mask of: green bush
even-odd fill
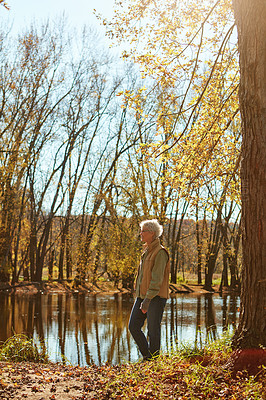
[[[23,361],[40,362],[48,362],[48,357],[45,350],[43,348],[39,348],[36,344],[33,339],[26,336],[22,334],[18,334],[11,337],[4,342],[0,347],[0,361],[10,361],[19,362]]]

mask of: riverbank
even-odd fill
[[[109,399],[126,400],[166,400],[203,399],[207,400],[220,399],[262,400],[266,398],[266,379],[265,368],[257,368],[252,376],[243,370],[243,365],[237,372],[234,368],[233,357],[223,349],[222,351],[214,350],[202,356],[186,357],[175,355],[170,357],[164,356],[150,362],[138,363],[131,363],[113,366],[108,364],[101,366],[92,365],[87,367],[71,366],[50,363],[44,364],[24,362],[0,362],[0,398],[4,400],[15,399],[40,400],[105,400]]]
[[[101,293],[105,294],[126,293],[130,293],[130,290],[120,287],[115,287],[112,282],[105,281],[101,281],[94,285],[87,282],[86,283],[77,285],[70,281],[44,281],[40,283],[38,282],[20,282],[13,285],[9,283],[0,283],[0,292],[22,294],[35,294],[40,293],[44,294],[51,293],[89,293],[94,294]],[[185,293],[199,294],[210,293],[219,293],[219,285],[213,285],[213,291],[210,292],[205,290],[202,285],[190,283],[184,284],[181,283],[177,284],[170,284],[170,294]]]
[[[44,281],[40,283],[38,282],[22,282],[12,285],[8,283],[0,283],[0,291],[4,292],[20,294],[35,294],[39,293],[43,294],[54,293],[90,293],[94,294],[99,293],[111,294],[116,293],[126,293],[130,291],[122,288],[117,288],[110,282],[99,282],[95,285],[88,283],[80,284],[78,285],[73,282],[64,280],[66,281]]]

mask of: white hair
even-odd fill
[[[163,226],[159,224],[158,220],[157,219],[154,219],[150,220],[145,220],[140,223],[140,228],[142,229],[144,228],[149,231],[155,233],[155,238],[159,238],[162,235],[163,231]]]

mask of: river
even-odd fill
[[[133,297],[127,294],[104,295],[80,294],[61,294],[13,295],[0,293],[0,341],[3,342],[15,333],[23,333],[34,338],[37,343],[43,343],[51,361],[56,362],[64,361],[71,364],[84,366],[94,363],[98,365],[108,362],[114,364],[138,360],[140,356],[127,328],[130,311],[133,304]],[[187,343],[201,347],[209,341],[220,338],[225,331],[233,332],[238,321],[240,296],[211,294],[200,295],[186,294],[178,294],[173,296],[168,300],[162,320],[162,352],[167,353]]]

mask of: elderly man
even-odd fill
[[[165,248],[160,243],[159,237],[163,234],[163,229],[157,220],[146,220],[140,223],[140,231],[141,241],[145,243],[145,248],[141,258],[137,276],[135,283],[136,299],[130,315],[129,325],[129,329],[142,355],[144,360],[149,360],[159,355],[160,350],[161,328],[161,322],[164,309],[169,293],[169,278],[170,268],[169,255]],[[147,317],[148,340],[141,329]]]

